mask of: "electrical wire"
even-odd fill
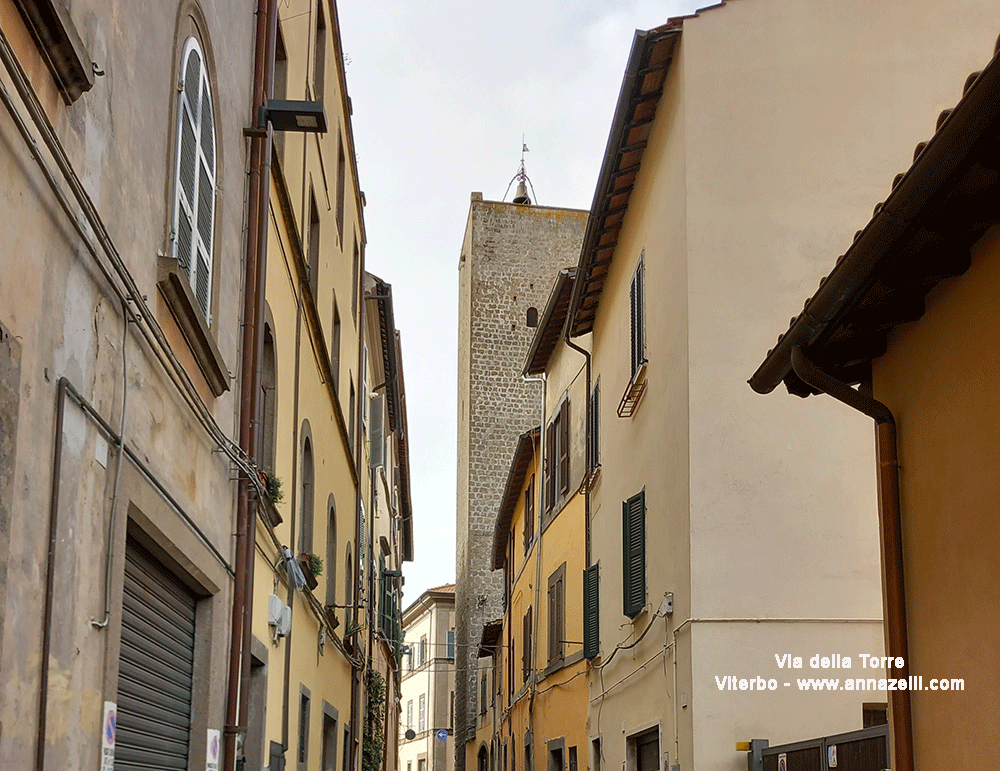
[[[161,326],[120,255],[97,209],[72,166],[12,49],[6,35],[0,29],[0,56],[17,92],[81,210],[110,267],[106,265],[93,241],[41,153],[40,149],[5,87],[0,82],[0,98],[14,121],[31,154],[64,211],[111,290],[126,306],[154,356],[196,419],[222,452],[245,474],[260,493],[265,492],[254,463],[220,427],[208,409],[183,366],[177,358]]]

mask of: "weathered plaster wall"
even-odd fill
[[[158,545],[157,557],[198,595],[195,698],[189,754],[205,754],[206,728],[222,729],[228,640],[234,497],[230,463],[195,420],[134,326],[124,337],[121,310],[29,154],[6,111],[0,119],[0,199],[7,219],[18,224],[0,233],[0,322],[21,347],[16,454],[3,464],[12,495],[1,505],[11,515],[1,551],[10,554],[1,578],[9,588],[0,611],[4,621],[0,646],[0,723],[0,764],[21,763],[34,749],[41,668],[49,673],[49,705],[45,731],[47,766],[71,769],[94,767],[98,761],[103,700],[116,701],[122,571],[127,527]],[[65,106],[13,3],[2,0],[0,21],[72,163],[100,214],[121,257],[222,432],[234,437],[237,383],[216,399],[158,297],[157,254],[169,250],[179,54],[185,37],[196,27],[205,43],[212,86],[218,156],[214,293],[210,332],[229,370],[238,371],[243,193],[243,137],[252,68],[253,15],[239,2],[214,3],[204,12],[194,2],[144,3],[74,2],[69,13],[87,51],[103,72],[89,92]],[[174,502],[170,504],[130,460],[123,463],[112,542],[110,624],[102,630],[90,622],[104,619],[104,586],[115,454],[80,408],[66,402],[56,538],[52,646],[48,662],[40,658],[58,380],[66,376],[117,431],[125,388],[129,392],[124,439]],[[7,73],[0,76],[13,93]]]

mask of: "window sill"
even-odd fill
[[[648,364],[644,361],[629,381],[618,407],[617,413],[619,417],[631,417],[635,411],[646,389],[647,383],[646,370]]]
[[[157,285],[183,334],[213,394],[217,397],[229,390],[229,372],[205,319],[189,285],[187,278],[181,273],[175,258],[160,256],[158,264],[158,280]]]
[[[552,661],[540,675],[539,682],[543,681],[552,674],[560,670],[577,663],[584,658],[582,650],[568,656]]]

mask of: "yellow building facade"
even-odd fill
[[[364,759],[363,745],[380,754],[377,768],[395,770],[398,687],[399,589],[402,561],[413,557],[401,357],[392,314],[391,288],[364,272],[365,230],[335,2],[297,0],[280,4],[274,74],[274,99],[323,101],[328,125],[327,133],[275,136],[271,163],[260,426],[262,436],[260,466],[266,474],[272,500],[263,500],[257,516],[251,651],[250,706],[246,756],[251,769],[271,765],[282,758],[286,768],[355,770],[372,764]],[[365,725],[374,726],[375,743],[365,741]]]
[[[522,433],[516,445],[495,525],[492,568],[504,571],[504,613],[501,619],[485,626],[481,640],[478,691],[480,721],[475,742],[468,745],[467,767],[482,770],[547,769],[551,771],[576,771],[587,767],[587,661],[584,656],[584,576],[588,551],[584,486],[591,478],[586,450],[587,372],[584,355],[562,342],[562,330],[573,281],[573,271],[560,271],[541,316],[524,368],[525,377],[544,381],[543,398],[537,407],[544,426]]]

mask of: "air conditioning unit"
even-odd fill
[[[291,608],[287,605],[276,595],[272,593],[268,600],[268,624],[274,628],[274,634],[276,638],[285,636],[290,632],[291,626]]]

